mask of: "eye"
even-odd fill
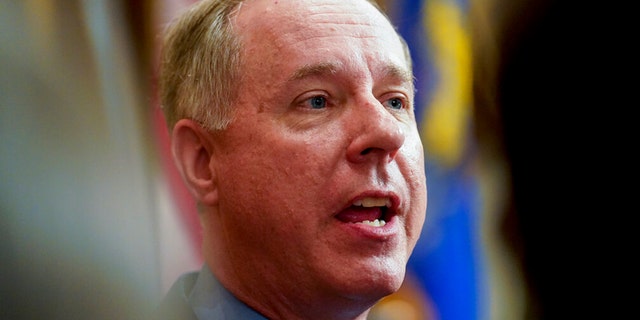
[[[385,105],[392,109],[394,109],[398,110],[403,109],[404,105],[404,103],[402,99],[398,98],[394,98],[387,100],[385,103]]]
[[[327,100],[325,97],[321,96],[316,96],[309,98],[307,101],[308,105],[313,109],[321,109],[326,107],[327,105]]]

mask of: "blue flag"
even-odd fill
[[[424,319],[463,320],[482,319],[486,308],[483,300],[484,278],[480,230],[480,201],[476,176],[470,168],[473,144],[471,132],[471,54],[467,23],[467,0],[398,0],[387,3],[387,10],[392,20],[411,48],[416,80],[416,115],[425,147],[428,193],[428,203],[427,216],[423,232],[408,265],[409,279],[413,279],[428,298],[432,313]]]

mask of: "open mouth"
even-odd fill
[[[388,222],[391,217],[391,200],[386,197],[366,197],[357,200],[352,203],[352,205],[346,208],[336,215],[336,218],[341,221],[347,223],[363,224],[375,227],[382,227]]]

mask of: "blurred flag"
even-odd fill
[[[383,3],[395,25],[411,47],[416,79],[416,113],[425,147],[428,193],[427,217],[422,236],[409,263],[411,286],[421,288],[431,311],[419,319],[472,320],[484,318],[485,306],[482,300],[484,287],[483,262],[480,232],[480,207],[477,180],[471,168],[473,142],[471,138],[471,57],[469,36],[467,28],[468,0],[397,0]]]

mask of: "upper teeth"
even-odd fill
[[[370,207],[383,207],[381,206],[389,207],[391,206],[391,202],[389,198],[379,198],[368,197],[358,200],[354,201],[353,205],[355,206]]]

